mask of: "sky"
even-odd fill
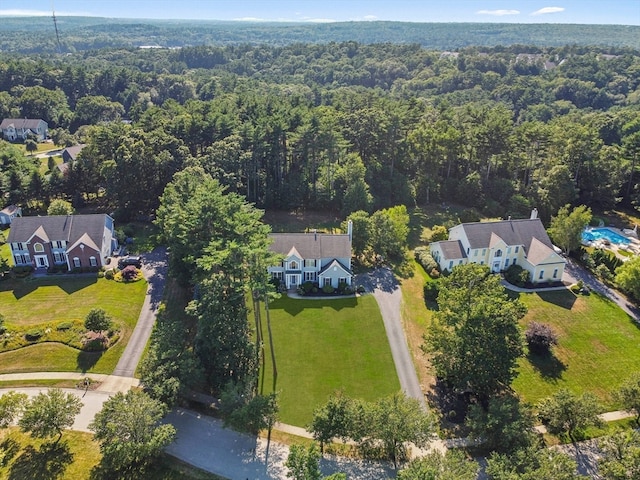
[[[418,22],[490,22],[513,23],[560,23],[640,25],[640,0],[296,0],[67,0],[0,0],[0,15],[51,15],[52,4],[58,16],[75,15],[121,18],[187,19],[241,21],[285,21],[308,22],[378,21],[384,20]]]

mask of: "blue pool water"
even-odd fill
[[[629,239],[607,228],[596,228],[592,229],[583,231],[582,236],[582,240],[590,242],[600,240],[607,240],[613,244],[628,244],[632,242]]]

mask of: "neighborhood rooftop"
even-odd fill
[[[537,239],[541,243],[553,250],[553,246],[539,218],[534,219],[524,219],[508,220],[488,222],[464,223],[462,225],[472,249],[481,248],[485,248],[492,245],[492,236],[496,236],[503,240],[507,245],[523,245],[527,251],[534,246],[533,239]]]
[[[50,241],[59,240],[64,240],[70,243],[74,243],[83,236],[86,235],[98,245],[102,243],[104,233],[105,223],[107,215],[103,214],[88,215],[50,216],[37,216],[23,217],[14,219],[12,225],[9,236],[7,240],[9,243],[16,242],[28,242],[35,232],[41,229],[40,236],[46,235]]]
[[[301,257],[307,259],[332,258],[350,258],[351,254],[351,241],[348,234],[299,233],[276,233],[269,236],[274,240],[270,247],[273,252],[285,255],[288,255],[294,247]]]
[[[23,129],[37,129],[39,125],[42,120],[38,119],[30,119],[24,118],[22,119],[4,119],[0,125],[0,129],[6,129],[12,126],[18,130]]]

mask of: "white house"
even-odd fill
[[[284,257],[280,265],[269,267],[268,270],[272,277],[277,278],[286,285],[286,289],[295,288],[305,282],[313,282],[321,286],[330,285],[337,288],[341,282],[352,285],[351,256],[352,226],[350,221],[347,234],[327,234],[314,232],[308,233],[294,233],[272,234],[270,249]]]
[[[0,129],[4,138],[9,141],[26,140],[29,134],[35,135],[37,141],[42,141],[48,137],[48,123],[41,119],[25,119],[4,119],[0,124]]]
[[[555,282],[562,279],[566,261],[555,249],[534,209],[530,219],[522,219],[487,222],[464,223],[449,229],[449,240],[430,243],[430,252],[439,265],[441,270],[451,271],[455,266],[468,263],[475,263],[488,266],[492,272],[500,272],[515,264],[519,265],[530,273],[531,283]]]
[[[10,225],[15,217],[22,217],[22,210],[20,206],[14,205],[9,205],[0,211],[0,225]]]

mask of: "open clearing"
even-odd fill
[[[325,404],[332,391],[341,390],[348,396],[371,401],[398,391],[400,387],[380,312],[373,296],[367,295],[363,297],[338,299],[292,299],[284,296],[269,305],[278,372],[277,384],[275,390],[279,392],[280,418],[282,422],[304,427],[311,421],[314,408]],[[263,323],[266,364],[261,381],[265,393],[272,391],[273,374],[268,339],[266,317],[263,313]]]

